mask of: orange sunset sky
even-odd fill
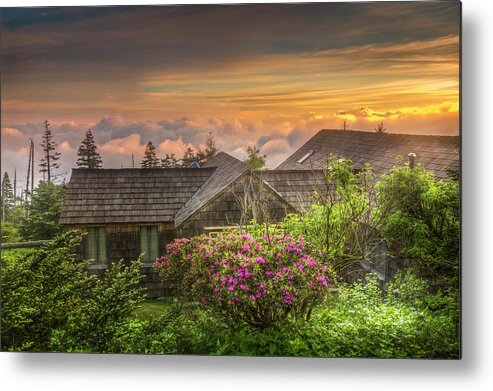
[[[321,128],[341,128],[345,118],[349,128],[372,131],[381,120],[389,132],[457,135],[459,131],[459,61],[460,3],[448,2],[277,4],[186,6],[1,8],[1,88],[2,169],[12,175],[15,166],[19,177],[25,176],[30,136],[36,142],[36,165],[40,162],[42,122],[49,119],[62,158],[59,179],[68,178],[76,160],[76,151],[87,129],[91,128],[106,167],[130,167],[132,152],[140,163],[145,145],[150,139],[158,148],[158,157],[171,152],[180,157],[188,146],[200,147],[208,134],[212,130],[221,149],[243,160],[248,145],[257,145],[267,157],[268,166],[272,169]]]

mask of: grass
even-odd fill
[[[140,308],[135,311],[136,317],[142,320],[149,319],[153,317],[156,317],[167,311],[172,304],[172,300],[146,300],[141,306]]]

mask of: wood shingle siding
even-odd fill
[[[215,168],[214,172],[203,185],[185,204],[178,212],[175,217],[175,225],[178,227],[190,217],[211,201],[245,173],[250,169],[241,161],[224,152],[220,152],[207,162],[204,168]]]
[[[178,232],[179,236],[188,237],[199,235],[205,232],[204,227],[211,226],[219,227],[232,226],[239,226],[246,223],[251,219],[256,218],[261,221],[264,220],[273,223],[279,222],[286,214],[296,212],[296,210],[288,203],[275,191],[265,183],[256,175],[250,172],[246,172],[215,197],[205,204],[199,209],[185,220],[178,228]],[[252,207],[246,211],[241,208],[240,201],[245,195],[247,189],[259,197],[258,206],[259,211],[254,211]]]
[[[322,170],[272,170],[268,171],[261,171],[255,172],[259,177],[277,191],[284,200],[285,200],[299,212],[303,213],[309,210],[311,205],[316,201],[315,192],[325,196],[328,190],[326,178],[326,173]]]

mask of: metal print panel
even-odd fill
[[[81,7],[1,8],[1,88],[2,182],[1,187],[2,265],[1,349],[5,351],[327,357],[460,359],[460,346],[460,2],[419,2]]]

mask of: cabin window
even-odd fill
[[[141,226],[140,229],[140,235],[141,251],[143,258],[141,259],[145,262],[150,262],[155,260],[158,256],[158,226]]]
[[[105,227],[89,227],[87,235],[87,251],[88,259],[92,259],[97,263],[106,263],[107,261],[106,231]]]

